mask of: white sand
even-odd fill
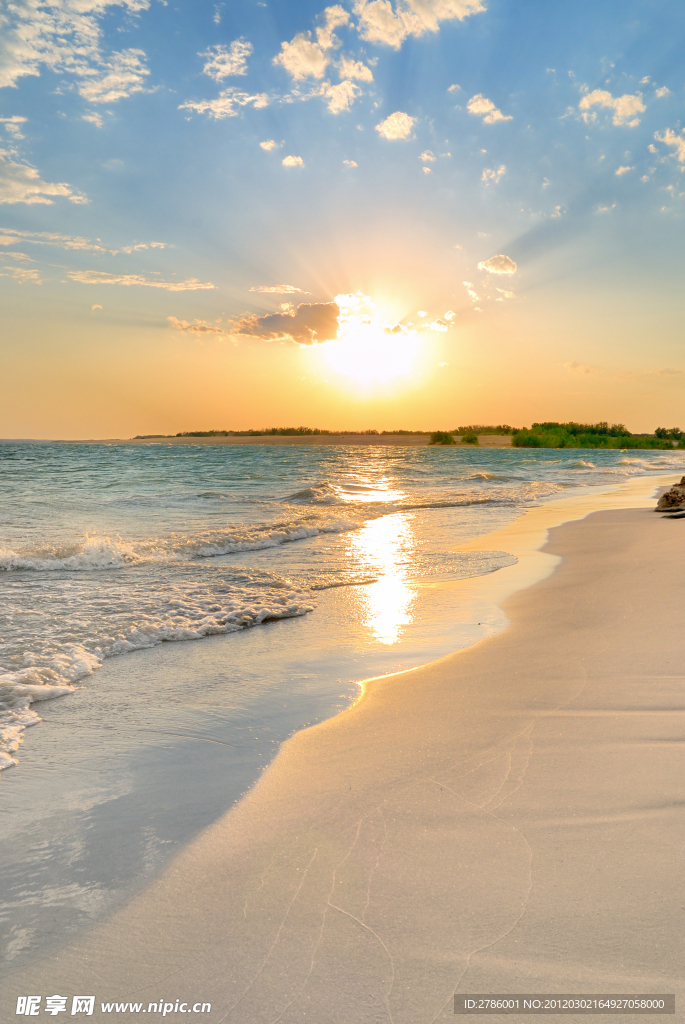
[[[2,1019],[13,1016],[15,995],[32,992],[93,993],[100,1000],[212,1002],[211,1021],[252,1024],[298,1021],[413,1024],[452,1019],[453,992],[682,992],[682,849],[685,809],[682,590],[685,577],[685,524],[652,514],[644,481],[626,486],[603,503],[643,507],[602,511],[554,530],[545,554],[534,551],[541,532],[555,521],[585,514],[591,499],[542,507],[488,542],[519,554],[519,565],[474,582],[484,601],[538,579],[504,605],[511,625],[501,634],[424,668],[368,682],[362,700],[347,712],[291,738],[247,798],[178,857],[157,882],[84,940],[6,980],[2,987]],[[149,1019],[129,1012],[128,1021]]]

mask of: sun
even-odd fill
[[[395,378],[407,377],[414,371],[422,348],[423,340],[415,329],[377,315],[374,304],[368,296],[358,293],[349,295],[337,295],[334,300],[340,308],[338,335],[336,339],[327,341],[323,347],[326,360],[332,369],[363,386],[385,383]]]

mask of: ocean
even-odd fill
[[[77,444],[0,441],[0,759],[3,832],[0,855],[5,901],[0,910],[7,938],[0,952],[9,967],[47,951],[110,911],[158,872],[175,851],[224,812],[250,787],[288,734],[350,706],[363,679],[426,663],[499,630],[504,623],[500,609],[471,609],[453,582],[495,572],[515,561],[507,551],[458,547],[503,527],[532,507],[565,494],[606,490],[632,477],[685,472],[685,453],[446,447]]]

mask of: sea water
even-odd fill
[[[160,868],[180,846],[224,811],[253,783],[288,734],[348,707],[362,679],[425,663],[502,628],[498,608],[474,616],[450,582],[493,572],[513,562],[510,553],[488,547],[459,552],[459,545],[504,526],[532,506],[573,491],[604,490],[633,476],[685,472],[685,453],[446,447],[0,443],[0,765],[0,806],[4,803],[0,866],[7,900],[0,910],[8,938],[2,952],[10,967],[53,946],[110,910]]]

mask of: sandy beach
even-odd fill
[[[212,1003],[203,1019],[251,1024],[295,1020],[408,1024],[453,1019],[453,993],[520,992],[594,994],[676,993],[676,1019],[682,950],[683,714],[682,634],[679,599],[685,565],[680,522],[654,515],[644,482],[635,481],[590,515],[591,497],[563,509],[539,508],[492,539],[518,554],[519,565],[464,584],[480,589],[481,600],[501,599],[510,625],[500,634],[422,668],[369,681],[353,708],[288,740],[259,782],[237,806],[182,852],[158,880],[105,923],[57,954],[7,976],[2,984],[3,1017],[12,1014],[17,996],[27,992],[95,993],[97,1018],[103,1001]],[[124,1014],[128,1020],[146,1020],[142,1010]],[[548,543],[539,551],[540,536],[552,526]]]

